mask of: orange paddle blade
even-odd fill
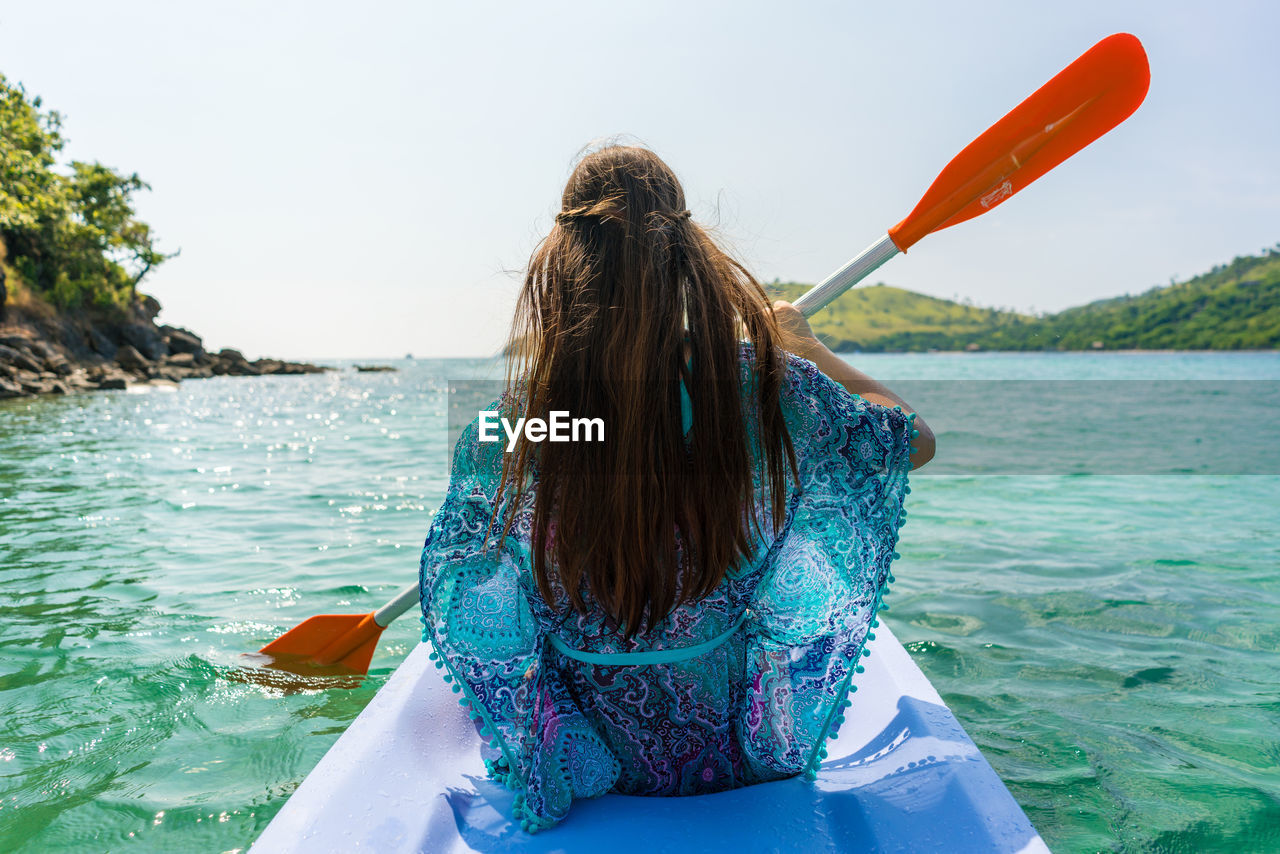
[[[299,672],[308,672],[314,666],[337,666],[354,673],[366,673],[384,627],[374,621],[374,612],[362,615],[319,615],[306,620],[260,650],[262,654],[272,656],[275,666],[291,669],[287,664],[296,660]]]
[[[902,252],[927,235],[987,212],[1123,121],[1140,106],[1149,88],[1150,74],[1146,53],[1136,36],[1120,33],[1104,38],[973,141],[946,166],[910,214],[887,233]]]

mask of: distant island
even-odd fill
[[[155,323],[161,304],[137,289],[148,274],[177,254],[160,251],[149,225],[135,217],[133,196],[148,187],[136,173],[127,175],[96,162],[72,161],[67,169],[55,169],[57,153],[64,147],[59,113],[41,110],[41,101],[0,75],[0,398],[95,389],[123,389],[131,383],[168,382],[209,376],[309,373],[326,370],[315,365],[271,359],[248,360],[236,349],[207,352],[200,337],[189,330]]]
[[[1275,349],[1280,346],[1280,248],[1279,244],[1255,256],[1243,256],[1187,281],[1153,288],[1137,295],[1104,299],[1039,317],[995,308],[981,308],[885,285],[860,286],[845,293],[811,320],[814,331],[833,351],[912,352],[970,350],[1216,350]],[[795,300],[811,285],[776,282],[765,287],[774,298]]]

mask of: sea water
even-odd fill
[[[246,848],[419,638],[412,614],[389,627],[363,683],[244,680],[240,657],[314,613],[367,613],[416,578],[419,548],[447,483],[449,384],[461,379],[499,377],[493,361],[405,360],[391,373],[356,373],[346,361],[326,375],[191,380],[179,386],[0,402],[0,849],[7,851],[238,851]],[[1098,432],[1077,403],[1032,438],[1012,427],[1003,448],[1066,455],[1041,474],[1002,474],[999,467],[947,470],[948,425],[976,419],[1003,424],[998,397],[952,394],[946,413],[921,410],[938,432],[940,466],[914,473],[888,620],[1054,850],[1259,851],[1280,849],[1280,480],[1272,460],[1250,467],[1169,465],[1172,474],[1071,473],[1072,452]],[[874,376],[899,380],[1192,381],[1224,389],[1181,413],[1209,440],[1273,427],[1248,380],[1280,381],[1277,353],[855,355],[846,358]],[[1150,459],[1170,452],[1163,430],[1136,430]]]

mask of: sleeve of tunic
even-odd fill
[[[788,524],[768,556],[771,563],[755,591],[747,623],[746,699],[738,720],[738,736],[754,777],[760,781],[802,773],[811,776],[825,755],[824,739],[834,738],[856,680],[888,584],[900,527],[904,520],[914,416],[853,396],[807,361],[792,357],[782,408],[795,449],[799,479]]]
[[[497,756],[486,763],[492,776],[516,792],[515,816],[530,832],[551,825],[565,816],[573,799],[598,796],[610,790],[619,772],[618,765],[584,717],[556,672],[543,666],[545,633],[530,603],[537,600],[521,583],[528,578],[528,539],[520,535],[521,518],[509,536],[504,537],[497,493],[501,474],[501,444],[479,443],[477,423],[473,421],[457,442],[446,499],[435,515],[419,561],[425,641],[433,645],[432,657]]]

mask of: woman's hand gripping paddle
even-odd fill
[[[793,303],[807,317],[813,315],[900,251],[904,251],[929,234],[986,213],[1119,124],[1139,107],[1148,91],[1150,75],[1146,54],[1136,36],[1122,33],[1104,38],[969,144],[940,173],[910,214],[879,240]]]
[[[1141,43],[1132,35],[1118,34],[1105,38],[1025,100],[965,148],[941,172],[912,212],[877,242],[794,303],[807,316],[811,316],[893,256],[931,233],[987,212],[1123,121],[1141,104],[1149,84],[1149,68]],[[384,627],[418,602],[418,585],[414,583],[377,611],[361,615],[320,615],[307,620],[261,649],[260,654],[271,657],[268,666],[301,674],[365,673]]]

